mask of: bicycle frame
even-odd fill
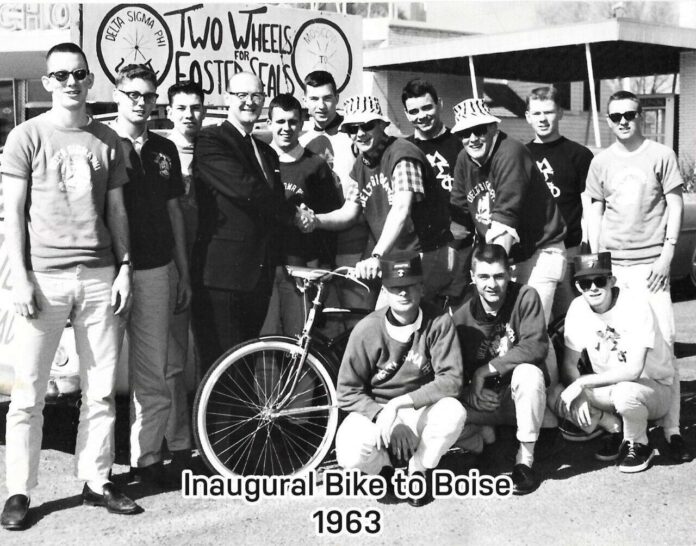
[[[312,331],[318,312],[320,312],[323,306],[323,302],[322,298],[325,287],[325,282],[321,278],[317,284],[317,292],[314,298],[298,342],[299,354],[293,355],[293,361],[288,378],[292,378],[290,386],[284,385],[281,389],[277,406],[277,410],[281,410],[289,401],[299,380],[300,374],[306,360],[312,338]],[[305,284],[305,290],[314,283],[306,279]]]

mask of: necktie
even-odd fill
[[[270,174],[262,155],[260,153],[256,144],[250,134],[245,135],[245,140],[248,146],[250,146],[253,150],[257,163],[261,170],[269,186],[273,187],[273,178]]]

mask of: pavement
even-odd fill
[[[32,528],[22,532],[0,531],[0,544],[101,544],[277,544],[404,544],[408,543],[471,544],[694,544],[693,515],[696,510],[696,461],[677,465],[667,455],[660,428],[650,429],[650,439],[660,453],[649,470],[634,475],[620,473],[614,464],[596,461],[593,456],[600,443],[599,439],[583,444],[569,444],[553,431],[545,431],[538,445],[535,468],[543,480],[537,492],[521,497],[474,498],[465,495],[438,500],[422,508],[414,508],[403,502],[388,504],[363,496],[327,497],[325,487],[318,487],[312,496],[299,498],[288,495],[248,503],[239,499],[183,498],[180,492],[162,493],[140,485],[127,485],[127,406],[121,399],[118,410],[117,455],[112,478],[146,510],[137,516],[119,516],[106,513],[103,509],[80,505],[81,484],[72,479],[76,408],[63,405],[46,406],[40,480],[32,498]],[[675,348],[682,376],[682,431],[687,444],[696,450],[696,301],[692,290],[675,288],[673,292],[678,333]],[[458,476],[470,476],[473,467],[482,475],[502,475],[511,472],[516,447],[512,427],[498,427],[498,441],[478,461],[470,456],[447,455],[440,464]],[[7,403],[0,404],[0,468],[5,469],[4,423]],[[350,535],[346,530],[348,518],[360,523],[361,532]],[[194,460],[194,473],[206,472],[198,456]],[[0,477],[0,498],[6,497],[4,471]],[[339,515],[344,525],[341,534],[331,534],[336,528]],[[318,534],[319,520],[323,518],[324,534]]]

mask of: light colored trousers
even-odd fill
[[[52,362],[68,319],[71,320],[79,362],[79,368],[82,396],[75,452],[76,458],[76,475],[81,481],[107,480],[114,458],[114,431],[115,413],[114,396],[116,369],[119,353],[119,320],[114,314],[110,302],[114,271],[114,267],[92,268],[79,265],[70,269],[29,273],[37,289],[36,297],[41,309],[35,319],[16,316],[13,341],[14,383],[7,417],[6,440],[6,481],[9,495],[26,494],[36,486],[42,438],[44,400]]]
[[[566,418],[589,433],[596,429],[602,415],[602,411],[608,411],[619,414],[623,423],[623,435],[625,440],[648,445],[647,428],[648,420],[663,418],[670,409],[672,397],[672,386],[660,384],[652,379],[640,378],[635,381],[627,381],[608,386],[589,389],[592,400],[591,405],[591,425],[584,428],[566,409],[560,398],[561,390],[560,386],[554,398],[556,402],[556,410],[560,417]]]
[[[655,293],[649,291],[647,287],[647,279],[653,264],[620,265],[612,264],[612,273],[617,279],[617,286],[641,298],[647,299],[654,313],[663,336],[673,350],[676,334],[675,322],[669,283],[661,290]],[[662,428],[669,434],[679,434],[681,392],[678,361],[674,358],[675,376],[671,389],[672,397],[670,409],[661,421]]]
[[[161,449],[167,426],[171,404],[170,388],[167,382],[167,352],[169,321],[169,278],[168,265],[160,267],[133,271],[133,303],[126,326],[129,338],[130,425],[130,462],[132,467],[143,467],[162,461]]]
[[[179,276],[175,265],[172,261],[169,266],[169,327],[167,357],[166,378],[171,396],[171,406],[165,436],[169,451],[176,451],[189,450],[191,446],[191,431],[190,414],[186,384],[186,371],[188,366],[190,313],[189,308],[175,315],[174,311],[176,303]]]
[[[560,242],[537,250],[528,260],[512,266],[512,279],[519,283],[531,286],[536,290],[540,297],[547,327],[552,317],[552,309],[557,286],[563,279],[567,270],[566,251],[564,244]],[[550,385],[556,385],[559,380],[557,357],[552,343],[549,343],[549,349],[546,361],[546,365],[550,378]]]
[[[503,391],[500,405],[497,410],[490,412],[476,410],[470,406],[466,405],[467,419],[466,424],[457,443],[458,446],[479,453],[482,449],[481,440],[471,433],[479,430],[478,425],[517,425],[516,437],[521,442],[537,442],[544,417],[546,402],[546,391],[543,373],[540,368],[531,364],[522,363],[516,366],[512,373],[510,386]]]
[[[425,469],[431,469],[437,466],[441,458],[459,437],[466,418],[466,412],[458,400],[447,396],[432,405],[418,409],[400,409],[398,415],[402,422],[420,439],[414,457]],[[379,433],[377,425],[361,414],[351,412],[342,423],[336,435],[336,453],[338,464],[345,468],[354,468],[369,474],[378,474],[384,466],[391,466],[389,454],[386,448],[376,449],[376,439]]]

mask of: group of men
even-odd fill
[[[280,265],[349,266],[379,289],[366,293],[341,283],[330,296],[343,306],[375,309],[352,332],[338,377],[339,403],[349,414],[336,435],[337,457],[342,465],[390,475],[395,459],[407,462],[409,472],[427,474],[454,443],[477,454],[495,440],[495,424],[516,424],[519,447],[512,476],[517,494],[532,492],[540,483],[532,468],[539,431],[563,418],[563,436],[579,442],[607,432],[599,458],[620,459],[622,471],[644,470],[653,456],[645,434],[648,419],[661,419],[675,457],[690,458],[679,433],[679,382],[673,359],[674,323],[669,296],[669,267],[681,224],[681,182],[674,152],[641,136],[639,99],[623,91],[610,97],[607,119],[618,141],[598,156],[559,135],[561,108],[554,88],[538,88],[527,99],[527,118],[537,136],[526,146],[505,134],[483,100],[467,99],[454,107],[455,125],[449,130],[441,121],[443,104],[432,84],[418,78],[405,85],[401,101],[415,134],[408,139],[392,137],[378,98],[363,95],[348,98],[338,114],[339,95],[331,73],[316,70],[304,78],[305,105],[314,126],[303,134],[303,107],[293,95],[279,94],[267,104],[271,145],[251,135],[267,99],[258,76],[240,71],[226,83],[227,121],[202,129],[205,96],[198,85],[187,81],[170,87],[168,113],[175,127],[167,139],[148,129],[148,119],[157,103],[157,76],[145,65],[122,66],[112,95],[119,114],[111,129],[87,115],[86,98],[94,80],[83,51],[69,42],[49,50],[43,85],[53,96],[51,110],[16,127],[8,137],[2,167],[6,236],[16,314],[15,382],[7,418],[7,498],[0,522],[7,529],[24,529],[29,523],[30,492],[37,484],[44,397],[52,359],[68,318],[74,331],[79,358],[82,399],[76,449],[76,475],[84,484],[82,502],[125,515],[142,509],[112,483],[115,372],[125,330],[129,337],[131,480],[173,489],[190,460],[191,436],[185,384],[190,322],[203,371],[232,346],[263,333],[298,334],[304,321],[303,299]],[[565,346],[559,371],[546,331],[550,320],[566,313]],[[593,255],[580,255],[583,212]],[[163,466],[165,442],[173,463]],[[575,270],[566,266],[566,257],[575,257]]]

